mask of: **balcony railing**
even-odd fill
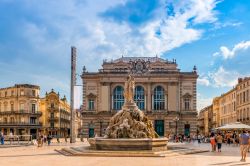
[[[4,111],[0,112],[0,115],[6,115],[21,114],[29,114],[38,115],[42,115],[42,112],[40,111],[32,111],[24,110],[20,110],[18,111]]]
[[[58,121],[60,119],[57,117],[49,117],[48,120],[51,121]]]
[[[30,126],[35,125],[36,126],[40,126],[43,124],[39,122],[34,123],[26,122],[0,122],[0,125],[7,125],[5,126],[10,125],[14,125],[12,126],[16,125],[19,126],[23,126],[27,125]]]
[[[59,111],[59,107],[48,107],[48,109],[47,107],[48,111]]]

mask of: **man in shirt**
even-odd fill
[[[246,132],[246,131],[243,130],[243,132],[240,136],[240,144],[241,156],[241,160],[239,160],[245,162],[246,160],[246,156],[248,149],[249,140],[249,136]]]

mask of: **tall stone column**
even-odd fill
[[[151,106],[152,100],[151,88],[151,84],[149,82],[147,85],[147,95],[146,100],[147,98],[146,104],[147,102],[147,106],[146,110],[148,111],[152,111],[152,104]]]

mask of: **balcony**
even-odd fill
[[[49,111],[53,111],[54,112],[59,111],[59,107],[47,107],[48,112]]]
[[[49,117],[48,120],[51,121],[58,121],[60,119],[57,117]]]
[[[20,110],[18,111],[6,111],[0,112],[0,115],[19,115],[28,114],[41,116],[42,114],[42,112],[40,111],[34,111],[36,112],[25,110]]]
[[[42,126],[42,123],[38,122],[34,123],[26,122],[0,122],[0,126]]]

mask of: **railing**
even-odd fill
[[[53,111],[51,110],[55,111],[59,111],[59,107],[49,107],[47,108],[49,111]]]
[[[0,125],[42,125],[42,123],[38,122],[34,123],[26,122],[0,122]]]
[[[40,111],[30,111],[24,110],[20,110],[18,111],[4,111],[0,112],[0,115],[4,115],[17,114],[29,114],[38,115],[42,115],[42,112]]]
[[[31,142],[32,138],[32,135],[4,135],[4,139],[5,141],[9,141],[9,144],[17,144],[15,143],[20,144],[25,143],[29,144],[33,142]],[[24,141],[26,142],[23,142]]]
[[[48,117],[48,120],[51,121],[58,121],[59,118],[57,117]]]

